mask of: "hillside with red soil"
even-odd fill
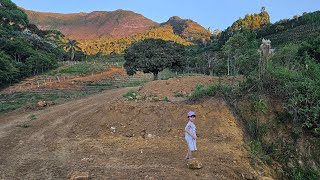
[[[55,29],[60,31],[69,38],[79,40],[97,39],[102,36],[106,36],[121,37],[127,36],[143,32],[158,24],[142,15],[135,13],[131,11],[120,10],[112,11],[96,11],[89,13],[79,13],[67,14],[51,13],[37,12],[28,10],[24,10],[27,14],[30,22],[36,25],[43,30],[51,29]]]

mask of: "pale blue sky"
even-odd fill
[[[26,9],[43,12],[71,13],[100,11],[113,11],[119,9],[130,10],[143,15],[147,18],[159,23],[165,22],[172,16],[178,16],[184,19],[192,19],[207,29],[210,26],[211,30],[218,29],[224,30],[240,17],[244,17],[246,14],[259,13],[262,6],[266,6],[266,11],[270,14],[271,22],[273,23],[282,19],[291,18],[295,15],[302,15],[303,12],[311,12],[320,10],[320,0],[248,0],[167,0],[96,0],[11,0],[16,4]]]

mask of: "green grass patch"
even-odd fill
[[[98,83],[89,83],[87,84],[86,85],[86,86],[93,87],[110,87],[110,89],[113,85],[112,84]]]
[[[38,118],[33,114],[29,116],[29,119],[32,120],[36,120]]]
[[[79,62],[75,64],[72,62],[73,63],[65,64],[61,64],[60,62],[60,67],[45,74],[52,76],[60,74],[69,74],[73,75],[80,74],[89,74],[101,72],[108,70],[105,64],[101,62],[96,63],[88,62],[90,63],[84,62]]]
[[[128,100],[133,100],[137,99],[137,95],[138,95],[137,91],[133,90],[129,90],[128,92],[122,95],[122,96]]]
[[[171,102],[170,101],[168,97],[164,97],[163,100],[163,101],[167,102]]]
[[[125,61],[124,60],[121,60],[117,61],[107,61],[106,64],[119,66],[122,67],[124,66]]]
[[[244,122],[245,129],[248,136],[252,139],[254,139],[261,140],[266,133],[268,129],[268,128],[267,124],[259,122],[260,121],[256,118],[252,118],[254,119],[249,119]]]
[[[179,73],[175,73],[168,69],[164,69],[163,71],[159,72],[158,78],[161,80],[165,80],[176,77],[194,76],[204,76],[203,74],[189,73],[182,73],[184,74]]]
[[[129,81],[125,83],[125,87],[133,87],[140,86],[146,82],[140,81]]]
[[[231,87],[227,86],[228,85],[219,84],[215,84],[207,86],[205,86],[201,84],[197,84],[195,89],[191,94],[190,99],[192,100],[196,100],[205,97],[207,97],[221,95],[225,94],[227,92],[231,91]]]
[[[23,128],[27,128],[31,127],[31,125],[27,123],[25,123],[17,125],[17,127]]]
[[[74,64],[60,70],[60,73],[65,74],[89,74],[94,73],[101,72],[106,70],[106,67],[101,64],[93,64],[77,63],[79,64]]]
[[[258,140],[253,140],[248,143],[250,149],[249,153],[250,151],[251,162],[254,166],[258,164],[260,160],[269,164],[271,164],[272,160],[271,156],[270,156],[266,150],[267,150],[266,146]]]
[[[179,92],[174,92],[174,97],[183,97],[188,96],[182,92],[178,91]]]
[[[124,58],[122,54],[118,54],[120,55],[105,55],[98,57],[92,56],[88,56],[87,59],[88,62],[101,62],[107,64],[121,66],[123,67],[123,65],[125,62]]]
[[[115,87],[108,85],[100,85],[100,84],[94,88],[85,88],[77,90],[49,90],[41,92],[18,92],[11,94],[1,95],[0,98],[0,113],[12,111],[20,108],[25,107],[28,105],[35,105],[37,102],[42,101],[54,101],[72,99],[89,95],[93,94],[107,90],[114,89]],[[32,118],[36,118],[34,117],[29,117]]]
[[[150,80],[142,80],[144,79],[141,80],[127,81],[115,83],[113,86],[118,87],[132,87],[141,86],[145,83],[149,81]]]
[[[315,170],[311,168],[309,168],[295,167],[291,169],[286,172],[289,172],[289,179],[294,180],[319,180],[320,178],[320,172]]]
[[[6,95],[2,95],[0,98],[0,100],[2,103],[0,105],[0,112],[6,112],[14,110],[24,106],[29,103],[35,103],[39,101],[44,100],[51,101],[56,99],[56,95],[52,94],[51,94],[48,96],[42,95],[38,93],[32,92],[19,92],[15,93]]]

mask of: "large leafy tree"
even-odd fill
[[[9,62],[11,61],[10,56],[6,54],[2,51],[0,51],[0,87],[1,87],[5,84],[10,83],[17,75],[17,69]]]
[[[17,82],[23,78],[43,72],[53,68],[57,61],[63,54],[63,49],[59,47],[55,41],[54,41],[46,36],[49,35],[60,38],[61,34],[55,32],[39,30],[35,25],[29,23],[27,16],[24,11],[20,9],[10,0],[0,0],[0,88],[4,87],[12,83]]]
[[[27,16],[24,11],[21,10],[17,8],[16,4],[9,0],[0,0],[0,25],[6,28],[10,28],[11,27],[15,29],[22,29],[26,27],[29,23]]]
[[[298,52],[298,55],[301,57],[305,56],[306,53],[318,63],[320,63],[320,37],[316,37],[318,38],[312,39],[310,40],[302,43],[301,46],[301,47]]]
[[[222,48],[222,51],[225,55],[227,57],[228,75],[233,75],[244,74],[246,75],[253,71],[257,64],[258,55],[257,48],[256,36],[254,32],[248,30],[244,30],[242,33],[238,33],[233,36],[226,42]]]
[[[138,71],[142,71],[145,73],[153,73],[154,77],[154,81],[158,79],[158,73],[166,68],[176,68],[182,65],[182,59],[184,55],[184,46],[171,41],[166,41],[159,39],[145,39],[145,40],[135,43],[126,49],[124,56],[126,62],[125,62],[124,66],[127,72],[127,74],[132,75]]]

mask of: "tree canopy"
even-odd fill
[[[0,0],[0,89],[10,84],[17,82],[23,78],[45,72],[55,67],[58,60],[64,55],[63,49],[56,44],[57,43],[47,36],[58,36],[60,32],[43,31],[38,29],[36,25],[30,24],[26,14],[20,9],[10,0]]]
[[[264,10],[262,9],[260,13],[258,14],[250,14],[252,15],[247,14],[244,19],[240,18],[230,26],[232,27],[228,27],[228,31],[236,31],[246,29],[256,30],[262,27],[264,27],[270,23],[270,17],[268,13]]]
[[[25,12],[17,8],[17,7],[12,1],[8,0],[0,0],[0,18],[1,16],[0,22],[1,26],[8,27],[12,27],[15,29],[20,29],[28,25],[29,23],[27,16]]]
[[[159,39],[145,39],[145,40],[135,43],[126,49],[124,56],[126,62],[125,62],[124,66],[126,70],[128,75],[133,75],[138,71],[142,71],[145,73],[150,73],[150,72],[154,74],[154,80],[158,80],[158,73],[166,68],[176,68],[182,65],[182,59],[184,55],[184,46],[171,41],[166,41]]]

